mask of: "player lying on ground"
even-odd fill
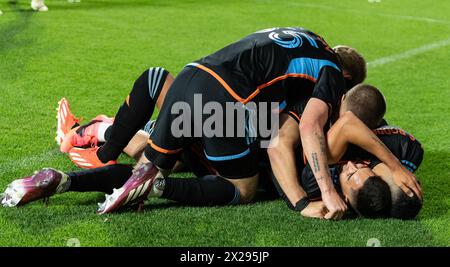
[[[291,163],[296,158],[296,153],[292,153],[293,148],[299,150],[298,154],[303,154],[301,149],[296,148],[300,145],[300,136],[295,130],[301,122],[301,116],[305,106],[301,104],[291,107],[288,113],[290,116],[283,115],[281,119],[280,130],[277,137],[272,140],[277,144],[272,146],[268,150],[271,165],[280,186],[285,193],[289,201],[293,207],[298,206],[303,207],[308,200],[306,192],[301,187],[299,183],[298,174],[302,172],[303,167]],[[360,84],[356,86],[343,96],[339,113],[341,118],[346,111],[350,110],[361,120],[372,129],[379,125],[386,110],[386,105],[384,97],[375,87]],[[368,147],[367,144],[380,142],[378,138],[372,133],[366,131],[367,135],[362,139],[371,141],[360,142],[362,136],[353,134],[351,140],[368,151],[378,156],[392,171],[400,165],[400,158],[396,158],[392,153],[384,153],[380,150],[385,150],[384,146],[378,146],[379,151],[377,152]],[[337,145],[335,140],[344,137],[337,135],[330,135],[331,131],[328,132],[327,141],[330,149],[328,157],[330,158],[329,163],[337,162],[343,155],[334,153],[332,148],[344,153],[345,148],[341,148]],[[421,198],[422,196],[415,191],[410,190],[409,188],[421,188],[416,180],[410,181],[406,181],[393,176],[393,182],[397,185],[407,194],[411,197],[415,195]],[[313,167],[314,174],[321,167],[316,163]],[[413,186],[407,186],[408,182],[414,183]],[[366,90],[357,90],[359,86]],[[324,142],[322,150],[327,145]],[[385,158],[380,158],[381,152]]]
[[[387,147],[410,171],[415,172],[420,165],[423,157],[423,150],[420,142],[411,135],[399,128],[386,126],[379,127],[372,132],[367,130],[359,119],[351,113],[345,113],[333,126],[327,133],[328,146],[330,151],[330,160],[336,162],[342,157],[340,161],[330,167],[334,185],[338,191],[342,193],[347,201],[357,214],[370,218],[389,217],[403,219],[413,219],[421,209],[422,202],[415,194],[411,198],[403,192],[400,187],[396,185],[389,167],[371,154],[356,146],[352,145],[347,149],[348,143],[344,140],[353,140],[353,143],[359,143],[360,136],[378,136]],[[309,164],[305,167],[302,157],[296,159],[296,168],[302,177],[290,182],[290,187],[282,186],[286,189],[285,193],[277,181],[283,182],[279,177],[275,177],[269,168],[269,172],[281,196],[286,202],[289,208],[296,210],[301,209],[303,205],[309,204],[300,212],[306,217],[322,217],[326,215],[321,202],[310,202],[321,198],[321,194]],[[296,201],[294,190],[299,190],[304,203],[300,205],[301,201]],[[344,157],[342,151],[346,151]]]
[[[362,158],[371,160],[372,169],[367,168],[365,164],[354,164],[352,161],[333,167],[334,184],[337,189],[358,214],[371,218],[390,217],[407,219],[415,216],[420,208],[420,202],[416,196],[415,203],[401,191],[392,181],[390,170],[387,166],[368,154],[353,148],[347,154],[346,158]],[[86,192],[95,191],[111,193],[124,184],[133,171],[132,166],[116,164],[108,166],[82,171],[65,173],[51,169],[44,169],[32,176],[17,180],[9,185],[2,200],[2,204],[6,206],[24,205],[32,201],[49,197],[56,193],[62,193],[70,191]],[[375,131],[392,151],[396,151],[396,157],[411,160],[409,166],[414,166],[413,170],[419,166],[421,161],[423,152],[419,142],[399,129],[391,130],[382,128]],[[149,197],[160,197],[191,205],[220,205],[221,198],[209,199],[209,203],[195,191],[185,191],[180,188],[173,187],[174,182],[190,179],[168,178],[159,177],[154,184]],[[328,133],[329,139],[336,136],[345,137],[330,143],[331,147],[335,145],[339,149],[331,149],[334,154],[343,154],[340,150],[348,145],[346,138],[354,138],[354,135],[363,135],[367,133],[362,122],[351,113],[347,113],[335,123]],[[302,216],[324,218],[327,211],[322,201],[313,201],[320,198],[320,192],[312,172],[305,168],[300,182],[308,194],[309,201],[305,209],[299,210]],[[192,166],[198,175],[212,178],[212,175],[205,175],[210,170],[201,170],[202,166]],[[192,162],[205,162],[205,158],[200,153]],[[389,186],[380,180],[374,174],[382,176]],[[262,167],[261,172],[265,173],[268,169]],[[232,203],[221,202],[223,205]],[[199,187],[208,185],[205,183]],[[391,197],[393,202],[391,207]]]

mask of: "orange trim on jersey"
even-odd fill
[[[245,100],[238,95],[220,76],[212,70],[211,69],[200,64],[198,64],[195,66],[203,70],[213,76],[228,92],[234,98],[238,101],[243,103]]]
[[[129,102],[130,96],[131,95],[127,95],[126,100],[125,101],[128,106],[130,106]]]
[[[247,98],[243,99],[222,79],[219,75],[209,68],[200,64],[196,64],[195,66],[203,70],[213,76],[227,91],[235,100],[244,104],[248,103],[250,101],[259,94],[261,90],[279,81],[289,78],[289,77],[302,78],[309,80],[313,82],[317,82],[315,78],[306,74],[300,74],[292,73],[283,75],[275,78],[268,82],[258,86],[254,92],[250,94]]]
[[[277,82],[285,79],[290,77],[303,78],[309,80],[313,82],[316,82],[316,79],[313,77],[306,74],[305,74],[289,73],[291,74],[286,74],[278,77],[264,84],[258,86],[256,90],[260,90],[273,84]]]
[[[298,121],[300,124],[301,118],[301,117],[294,112],[293,111],[289,111],[289,113],[295,117],[295,119],[296,117]]]
[[[174,154],[178,153],[183,149],[179,148],[181,149],[171,150],[162,148],[153,143],[151,139],[149,139],[148,142],[152,148],[159,152],[163,153],[164,154]]]

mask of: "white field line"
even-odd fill
[[[425,45],[420,47],[405,51],[401,53],[389,56],[376,59],[368,63],[369,68],[372,68],[380,66],[396,61],[403,59],[409,58],[426,52],[444,47],[450,45],[450,37],[449,39],[443,40]]]
[[[402,15],[385,13],[363,11],[355,9],[343,8],[314,4],[306,4],[294,2],[287,4],[293,6],[297,6],[309,8],[313,8],[327,10],[345,12],[357,14],[362,15],[372,15],[397,19],[408,20],[419,21],[423,22],[432,23],[445,24],[450,25],[450,21],[443,20],[425,17],[415,16]]]
[[[2,176],[8,173],[10,173],[28,167],[33,164],[33,165],[37,165],[41,164],[46,163],[60,153],[58,148],[54,149],[48,150],[35,155],[27,156],[17,160],[11,160],[4,162],[0,164],[0,179],[2,179]]]

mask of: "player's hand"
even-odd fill
[[[318,218],[323,219],[326,214],[328,211],[323,201],[312,201],[300,212],[302,216],[312,218]]]
[[[337,193],[333,188],[331,191],[322,194],[322,199],[328,211],[326,215],[325,213],[324,219],[328,219],[337,220],[341,219],[347,209],[347,205],[346,204]]]
[[[398,168],[397,169],[392,171],[394,183],[399,186],[402,190],[404,192],[410,197],[413,197],[413,191],[422,201],[422,191],[421,187],[418,182],[415,175],[409,171],[402,165]]]

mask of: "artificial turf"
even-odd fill
[[[163,200],[149,200],[143,213],[124,212],[105,216],[96,215],[97,202],[104,201],[99,193],[69,193],[52,197],[48,206],[38,202],[19,208],[0,208],[0,246],[65,246],[75,237],[84,246],[365,246],[370,238],[377,238],[382,246],[450,246],[450,119],[450,64],[450,4],[445,0],[425,0],[412,2],[407,0],[371,2],[350,0],[282,1],[210,1],[83,0],[80,4],[71,4],[63,0],[45,1],[51,11],[44,13],[31,12],[28,1],[0,2],[0,35],[0,191],[13,180],[43,167],[52,167],[67,171],[76,169],[66,155],[60,154],[53,139],[55,135],[57,101],[62,97],[68,97],[74,113],[88,119],[100,113],[114,115],[140,73],[150,66],[163,66],[175,74],[186,64],[212,52],[254,31],[275,26],[303,26],[323,36],[330,45],[347,44],[357,48],[369,62],[442,41],[439,45],[397,58],[384,64],[369,66],[368,82],[380,88],[386,96],[388,107],[386,118],[390,124],[401,126],[421,141],[425,150],[424,160],[417,174],[423,186],[425,196],[423,209],[415,221],[354,219],[335,222],[303,218],[288,209],[281,200],[260,202],[251,205],[206,208],[186,207]]]

